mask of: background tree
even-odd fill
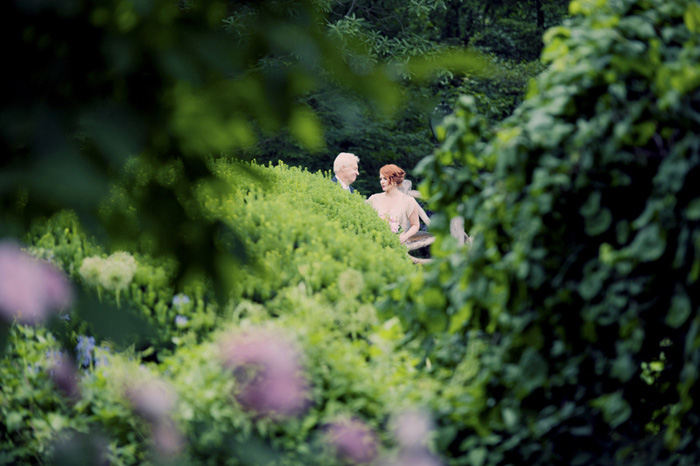
[[[407,64],[438,54],[453,47],[465,47],[489,53],[491,73],[441,73],[428,80],[417,80],[409,73],[402,72],[400,81],[405,104],[391,116],[383,115],[356,94],[337,86],[322,87],[304,99],[324,123],[326,148],[317,154],[301,146],[283,133],[264,139],[263,144],[246,149],[247,157],[263,162],[282,160],[289,164],[304,166],[312,170],[330,170],[334,156],[341,151],[356,152],[361,158],[361,174],[355,185],[366,195],[377,190],[376,173],[384,163],[395,163],[409,170],[409,178],[419,178],[412,170],[421,159],[432,152],[435,144],[430,130],[430,117],[435,105],[442,102],[452,107],[460,94],[469,94],[477,97],[480,109],[494,124],[508,116],[522,99],[528,80],[541,71],[538,59],[542,44],[543,25],[537,23],[538,16],[527,13],[537,6],[532,2],[504,2],[493,6],[492,2],[436,1],[425,2],[359,1],[318,2],[327,13],[327,32],[345,45],[346,55],[352,56],[353,45],[359,44],[368,53],[353,62],[393,62],[399,71]],[[540,9],[548,27],[562,20],[567,2],[548,2]]]

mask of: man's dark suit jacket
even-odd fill
[[[338,183],[338,180],[336,176],[333,176],[332,180],[331,181],[335,182],[333,183]],[[349,189],[349,191],[352,193],[354,193],[354,189],[350,184]]]

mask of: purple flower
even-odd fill
[[[296,346],[279,333],[270,330],[256,329],[228,336],[221,344],[221,354],[224,366],[233,371],[238,383],[236,397],[241,405],[262,415],[274,418],[291,416],[299,414],[307,407],[309,399],[309,389],[300,364],[300,354]]]
[[[88,367],[92,364],[93,360],[93,354],[95,347],[95,341],[94,337],[90,336],[86,336],[80,335],[78,338],[78,342],[75,349],[76,352],[78,365],[82,367]]]
[[[397,455],[382,462],[380,466],[443,466],[441,460],[430,451],[428,447],[433,428],[433,422],[432,418],[428,412],[416,409],[411,409],[400,413],[392,419],[391,426],[395,437],[400,448]]]
[[[376,436],[373,431],[360,420],[350,418],[348,419],[340,419],[330,424],[327,428],[325,436],[326,441],[335,452],[336,456],[342,460],[360,464],[372,462],[376,458],[378,449],[378,441]]]
[[[80,394],[78,382],[78,374],[73,360],[62,352],[55,351],[47,353],[47,357],[49,360],[49,376],[60,390],[68,397],[73,399],[78,398]]]
[[[185,326],[188,322],[188,321],[187,317],[181,315],[177,315],[175,318],[175,322],[176,326],[181,327]]]
[[[190,298],[186,295],[182,294],[178,294],[173,297],[172,304],[175,307],[179,309],[184,305],[189,304],[190,302]]]
[[[68,281],[62,272],[47,262],[39,260],[22,251],[17,244],[9,241],[1,241],[0,246],[0,315],[10,322],[16,319],[19,323],[34,325],[46,319],[51,311],[59,310],[70,305],[73,299],[72,291]]]
[[[137,383],[127,388],[126,395],[132,403],[136,411],[145,419],[153,423],[160,422],[169,418],[171,413],[175,407],[176,397],[175,393],[171,387],[163,381],[155,379]]]
[[[154,424],[152,427],[152,439],[157,452],[161,455],[170,458],[179,455],[182,451],[184,447],[184,439],[182,434],[175,424],[171,421],[167,420],[163,420]]]

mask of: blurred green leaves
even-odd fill
[[[700,54],[696,20],[697,2],[685,0],[670,2],[626,0],[622,2],[572,1],[570,8],[575,17],[545,34],[543,60],[550,65],[531,85],[526,99],[511,116],[489,131],[475,98],[461,98],[454,115],[444,120],[447,136],[438,150],[421,162],[420,171],[426,180],[421,188],[432,210],[446,213],[435,216],[431,228],[438,236],[431,253],[444,259],[427,268],[421,290],[441,288],[446,300],[425,313],[417,296],[392,295],[394,309],[411,325],[429,335],[434,313],[451,316],[450,332],[480,331],[493,335],[492,345],[482,358],[481,389],[493,398],[477,409],[480,423],[465,415],[461,420],[469,449],[488,448],[484,464],[500,464],[499,453],[512,462],[612,463],[637,460],[629,452],[650,452],[641,462],[698,461],[698,453],[692,431],[698,427],[695,398],[700,382],[695,366],[700,355],[696,336],[700,294],[694,285],[700,271],[697,175],[700,169],[700,140],[697,133],[700,90],[696,77]],[[460,214],[474,242],[465,251],[450,243],[447,219]],[[573,435],[577,438],[577,452],[567,451]]]
[[[0,164],[0,222],[6,235],[26,230],[32,218],[66,208],[75,209],[91,232],[110,241],[111,248],[131,244],[150,252],[179,260],[178,280],[190,274],[212,276],[222,289],[221,272],[233,273],[242,255],[238,247],[220,249],[216,245],[221,226],[205,218],[197,204],[193,186],[218,182],[208,163],[214,158],[233,158],[263,138],[286,130],[301,147],[316,153],[325,147],[323,121],[305,99],[311,91],[331,85],[372,102],[372,108],[385,115],[395,111],[402,98],[400,79],[391,65],[367,58],[360,67],[355,60],[367,55],[368,49],[327,32],[324,13],[313,0],[230,3],[213,0],[179,3],[168,0],[137,1],[109,0],[94,5],[83,1],[25,3],[18,0],[8,4],[0,25],[13,52],[0,115],[0,147],[8,155]],[[411,65],[413,72],[426,77],[436,69],[477,70],[485,66],[473,52],[454,51],[425,60],[417,57]],[[160,171],[176,162],[181,164],[180,175],[165,182]],[[230,234],[244,235],[233,226]]]
[[[592,401],[592,406],[601,410],[604,418],[612,427],[616,427],[623,423],[630,417],[632,409],[627,401],[623,398],[621,390],[613,393],[604,395]]]
[[[688,5],[683,17],[686,27],[692,32],[696,33],[700,32],[700,6],[696,3],[692,3]]]

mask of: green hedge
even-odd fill
[[[399,282],[386,305],[399,310],[407,325],[432,331],[442,330],[487,341],[481,367],[469,391],[459,397],[470,413],[454,420],[459,432],[449,449],[458,464],[697,464],[700,460],[699,427],[700,296],[697,283],[700,272],[700,201],[697,188],[700,171],[700,8],[697,2],[644,0],[578,1],[571,2],[572,20],[547,32],[543,59],[550,67],[532,84],[526,101],[489,137],[486,122],[476,113],[474,99],[463,98],[457,115],[449,121],[443,147],[421,165],[432,210],[463,215],[474,245],[467,251],[457,251],[447,233],[446,215],[435,215],[434,227],[443,231],[433,247],[433,255],[446,258],[427,270],[422,280],[414,278]]]
[[[321,175],[281,165],[272,168],[223,162],[214,168],[229,188],[227,196],[218,197],[205,187],[199,193],[202,214],[226,222],[233,231],[248,231],[242,242],[249,260],[240,264],[239,271],[230,281],[230,300],[218,306],[206,281],[193,280],[187,289],[177,290],[170,285],[178,265],[134,251],[106,251],[84,233],[75,216],[66,212],[36,223],[29,237],[30,251],[61,266],[81,290],[80,298],[66,319],[54,318],[44,327],[11,326],[9,349],[0,361],[2,380],[0,450],[3,462],[68,464],[75,455],[85,456],[87,464],[104,456],[113,464],[171,463],[192,464],[346,464],[329,445],[327,428],[339,419],[359,419],[378,441],[378,453],[385,458],[402,453],[389,423],[402,411],[419,408],[440,413],[440,390],[449,385],[450,371],[437,374],[422,370],[419,349],[389,310],[380,318],[374,303],[388,284],[418,271],[397,239],[360,195],[350,195]],[[296,344],[308,399],[298,416],[271,416],[238,398],[250,381],[240,369],[227,370],[221,343],[238,339],[243,332],[277,335]],[[109,332],[110,316],[151,329],[131,338],[116,338],[129,328]],[[259,355],[279,342],[267,339],[257,349]],[[438,443],[448,433],[440,430],[435,434]],[[84,446],[98,456],[79,452]]]

